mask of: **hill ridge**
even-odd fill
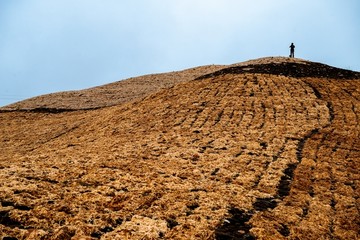
[[[229,65],[211,65],[203,66],[172,72],[139,76],[100,86],[82,90],[55,93],[39,96],[8,105],[0,108],[0,111],[28,111],[37,112],[46,111],[55,113],[56,112],[97,109],[103,107],[112,106],[139,99],[156,92],[164,88],[168,88],[182,82],[218,76],[223,74],[258,73],[289,76],[296,77],[321,77],[341,79],[360,79],[360,73],[352,71],[329,66],[321,63],[312,62],[301,59],[281,57],[266,57]]]

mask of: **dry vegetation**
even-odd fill
[[[360,149],[360,74],[305,61],[283,58],[253,60],[227,68],[220,66],[198,68],[206,71],[187,70],[181,73],[189,77],[175,80],[169,85],[159,87],[171,74],[165,75],[149,91],[145,89],[138,100],[128,98],[117,105],[101,108],[106,101],[100,100],[99,106],[93,105],[83,108],[99,108],[90,110],[64,111],[77,109],[70,104],[65,108],[48,105],[39,107],[36,103],[21,103],[28,111],[7,111],[0,112],[0,203],[0,236],[11,239],[359,239],[360,175],[359,171]],[[147,86],[151,86],[151,76],[148,76]],[[93,88],[94,96],[102,92]],[[118,98],[122,94],[116,90]]]

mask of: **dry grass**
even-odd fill
[[[311,77],[295,78],[265,74],[244,73],[240,74],[226,74],[195,81],[185,80],[171,87],[145,94],[143,99],[123,102],[123,104],[99,109],[57,113],[13,112],[0,112],[0,148],[0,182],[0,231],[3,236],[11,236],[22,239],[238,239],[359,239],[359,189],[360,131],[359,123],[360,93],[359,80],[340,80]],[[277,59],[259,59],[258,63],[285,60]]]

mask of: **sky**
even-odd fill
[[[55,92],[84,89],[132,77],[148,74],[175,71],[198,66],[214,64],[231,64],[268,56],[288,56],[291,42],[295,43],[295,57],[357,71],[360,71],[360,1],[356,0],[0,0],[0,106],[39,95]]]

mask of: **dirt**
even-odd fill
[[[92,103],[87,104],[75,94],[61,105],[62,94],[43,96],[39,102],[34,99],[3,108],[0,114],[0,203],[0,236],[4,239],[359,239],[360,176],[359,172],[360,148],[360,83],[359,74],[321,64],[297,59],[281,58],[263,58],[229,66],[208,66],[171,73],[140,77],[132,84],[128,79],[126,89],[139,89],[141,79],[146,79],[142,92],[132,97],[122,86],[105,97],[100,93],[109,86],[92,89]],[[122,99],[108,102],[108,99]]]

